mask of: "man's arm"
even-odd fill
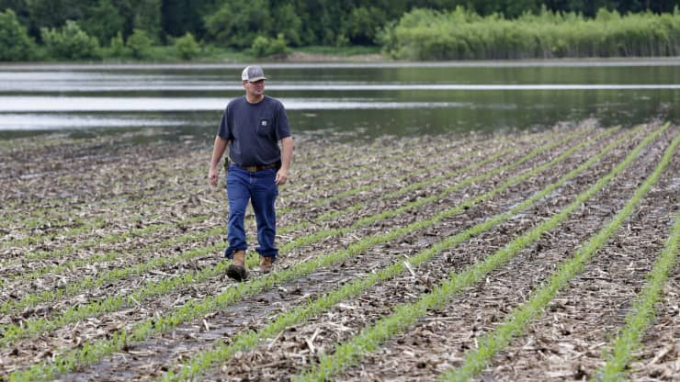
[[[219,163],[226,149],[228,141],[220,136],[216,136],[214,144],[212,156],[210,164],[209,173],[208,177],[210,182],[212,186],[216,186],[219,172]]]
[[[275,181],[277,185],[281,185],[286,183],[288,179],[288,172],[290,165],[294,148],[294,144],[291,136],[281,139],[282,145],[282,160],[281,167],[278,171],[276,175]]]

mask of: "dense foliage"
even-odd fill
[[[643,13],[621,16],[618,12],[601,9],[595,18],[590,19],[574,13],[553,13],[545,10],[537,15],[527,13],[514,20],[508,20],[496,14],[484,17],[460,8],[450,12],[442,12],[420,9],[405,14],[398,23],[388,26],[381,37],[385,49],[395,58],[419,60],[476,59],[504,59],[577,57],[680,56],[680,12],[658,15]]]
[[[44,43],[50,56],[62,59],[82,59],[95,58],[99,56],[99,43],[96,37],[88,36],[78,25],[75,21],[68,20],[63,28],[41,28],[41,36]]]
[[[24,27],[19,23],[15,14],[12,10],[8,10],[0,14],[0,61],[19,61],[31,59],[35,53],[35,45],[33,41],[28,35]]]
[[[74,31],[77,25],[79,38],[84,42],[83,33],[92,47],[94,39],[102,46],[99,52],[102,57],[126,57],[149,58],[149,52],[140,52],[139,47],[163,45],[172,46],[177,39],[191,34],[198,47],[181,44],[182,49],[174,48],[178,58],[190,59],[213,47],[240,50],[257,48],[259,52],[271,50],[281,54],[281,40],[288,47],[317,46],[375,46],[385,39],[385,26],[391,32],[395,32],[393,25],[418,9],[426,9],[444,14],[461,6],[480,17],[490,17],[502,20],[526,19],[528,15],[568,12],[581,20],[589,20],[597,15],[599,9],[608,9],[624,16],[629,13],[650,12],[654,14],[671,13],[680,0],[552,0],[548,1],[528,0],[353,0],[341,1],[319,0],[93,0],[0,0],[0,12],[8,9],[13,11],[17,22],[2,23],[3,31],[11,30],[17,34],[17,46],[27,46],[21,49],[3,49],[3,60],[24,60],[37,57],[26,41],[35,40],[50,58],[63,59],[67,57],[97,57],[94,53],[84,56],[79,52],[54,55],[54,42],[48,46],[43,31]],[[630,29],[647,28],[650,24],[634,24]],[[519,28],[532,26],[524,22]],[[182,50],[189,46],[192,53]],[[553,33],[562,33],[558,27]],[[20,50],[27,53],[10,53]],[[494,44],[503,44],[502,39]],[[132,37],[133,45],[128,44]]]

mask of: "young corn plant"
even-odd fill
[[[229,344],[219,343],[211,349],[195,355],[190,362],[182,367],[177,374],[171,371],[161,378],[165,381],[179,381],[197,377],[201,373],[216,364],[226,362],[238,352],[251,350],[266,338],[272,338],[282,332],[285,328],[303,323],[309,318],[324,312],[332,306],[344,300],[355,297],[372,287],[405,271],[408,267],[403,263],[398,263],[374,272],[363,278],[344,285],[339,289],[325,294],[317,300],[296,308],[277,317],[275,321],[266,326],[259,331],[250,330],[237,335]],[[641,128],[637,128],[616,141],[611,143],[599,153],[570,172],[559,180],[533,195],[528,199],[506,212],[489,218],[485,221],[436,243],[431,247],[408,259],[408,263],[413,267],[417,267],[429,261],[443,251],[452,247],[472,237],[476,236],[509,219],[514,215],[532,205],[569,181],[603,158],[612,149],[639,132]]]
[[[677,135],[665,152],[660,162],[654,171],[636,191],[632,197],[620,211],[594,236],[585,243],[577,252],[574,257],[564,261],[558,266],[557,270],[543,286],[533,292],[529,300],[523,304],[515,308],[504,321],[480,341],[478,348],[468,353],[461,367],[444,373],[441,380],[446,381],[466,381],[484,369],[487,363],[501,350],[509,344],[513,336],[517,336],[521,334],[531,320],[541,315],[548,304],[560,290],[567,286],[568,282],[587,265],[593,255],[597,252],[632,213],[641,200],[648,191],[658,180],[661,174],[671,161],[676,148],[680,140],[680,135]]]
[[[101,300],[70,308],[52,319],[40,318],[26,320],[20,325],[6,324],[0,327],[3,337],[0,341],[0,348],[19,338],[29,338],[43,332],[61,327],[67,324],[78,320],[121,309],[132,304],[167,292],[195,282],[202,282],[223,272],[226,265],[222,263],[214,267],[171,278],[160,282],[153,282],[127,297],[121,296],[111,296]],[[157,258],[131,267],[118,269],[100,274],[96,279],[88,278],[76,283],[69,284],[66,289],[45,291],[38,294],[28,294],[18,301],[10,301],[0,305],[0,312],[10,313],[24,308],[74,295],[88,288],[100,286],[117,279],[141,274],[152,269],[202,256],[218,250],[217,245],[205,248],[193,250],[178,256]],[[247,267],[254,267],[258,261],[257,257],[251,254],[247,259]],[[281,252],[285,253],[295,248],[298,244],[293,242],[281,247]],[[219,234],[219,227],[205,233],[206,236]]]
[[[330,379],[333,375],[359,361],[364,354],[374,351],[391,337],[406,330],[430,310],[442,307],[456,294],[468,287],[484,279],[487,274],[505,264],[521,250],[537,240],[546,232],[553,229],[583,203],[589,199],[629,165],[647,145],[670,125],[666,124],[660,129],[646,137],[624,160],[587,190],[579,194],[573,202],[549,219],[543,222],[527,233],[514,239],[502,248],[478,263],[469,266],[461,272],[454,273],[431,292],[422,296],[416,302],[399,305],[394,309],[394,313],[377,321],[373,326],[366,328],[351,339],[337,346],[334,353],[321,356],[318,364],[311,369],[296,376],[295,381],[322,381]]]
[[[627,367],[633,359],[633,351],[640,348],[643,335],[655,316],[655,305],[662,298],[664,286],[672,270],[677,263],[678,249],[680,238],[680,212],[675,217],[675,222],[662,252],[656,261],[652,270],[647,276],[648,282],[638,296],[633,305],[631,313],[627,315],[624,326],[614,341],[613,348],[605,354],[606,362],[605,366],[598,370],[595,374],[597,381],[613,382],[627,379],[625,372]]]
[[[70,284],[65,289],[45,291],[39,294],[28,294],[18,301],[10,301],[0,305],[0,313],[6,313],[45,302],[73,295],[89,287],[100,285],[113,280],[140,274],[147,271],[165,265],[187,260],[195,257],[204,255],[205,251],[192,251],[181,256],[157,258],[143,264],[139,264],[129,268],[118,269],[101,274],[94,280],[89,277],[79,282]],[[328,237],[336,236],[385,218],[397,215],[418,206],[435,200],[455,190],[473,182],[488,178],[494,174],[484,174],[449,188],[440,194],[411,203],[399,209],[391,211],[386,211],[381,214],[362,219],[349,227],[323,230],[314,234],[290,242],[280,248],[281,252],[287,252],[299,246],[313,243]],[[60,251],[37,254],[30,254],[31,258],[39,256],[57,256],[61,253],[67,253],[78,248],[67,248]],[[515,167],[530,158],[526,157],[514,163]],[[201,216],[190,218],[199,221]],[[299,229],[303,222],[293,227]],[[535,150],[534,156],[543,150]],[[506,171],[511,165],[501,168]],[[559,141],[548,146],[557,145]],[[470,169],[476,168],[473,163]],[[248,262],[248,266],[255,265]],[[92,244],[88,242],[82,245]],[[257,261],[253,258],[251,262]],[[105,237],[102,241],[106,241]]]
[[[437,213],[432,219],[416,222],[409,225],[391,230],[384,234],[368,237],[350,245],[347,249],[341,250],[319,257],[311,259],[284,270],[274,272],[268,275],[234,287],[217,296],[208,296],[200,300],[190,300],[186,304],[163,316],[138,323],[129,330],[121,330],[115,338],[118,342],[112,344],[112,340],[99,340],[92,343],[93,350],[87,354],[81,354],[81,349],[72,350],[60,356],[56,356],[53,363],[33,366],[24,371],[13,373],[11,378],[15,380],[38,380],[49,379],[69,369],[90,363],[91,352],[101,357],[121,348],[122,344],[131,341],[140,341],[154,334],[164,333],[182,323],[240,301],[245,297],[259,293],[281,283],[290,281],[309,274],[322,267],[327,267],[347,259],[366,250],[372,246],[385,243],[407,234],[433,225],[461,211],[465,208],[483,200],[520,181],[544,171],[547,167],[543,165],[511,180],[493,190],[450,209]],[[216,271],[221,273],[226,270],[226,261],[216,266],[199,272],[200,275],[212,274]],[[565,154],[548,163],[554,164],[565,158]],[[540,148],[531,152],[527,157],[538,155]],[[251,257],[247,266],[252,266],[255,259]],[[608,135],[612,131],[606,131],[600,135]],[[555,147],[556,142],[545,147]],[[587,143],[583,142],[576,147],[581,147]],[[572,148],[570,154],[576,149]],[[570,137],[575,138],[575,134]]]

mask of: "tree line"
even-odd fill
[[[212,46],[237,50],[248,50],[257,56],[283,53],[290,47],[318,46],[379,46],[385,44],[384,34],[412,12],[424,9],[443,13],[452,12],[458,7],[481,17],[494,17],[510,20],[543,13],[559,14],[570,13],[586,19],[596,18],[601,8],[623,15],[642,12],[657,14],[672,13],[680,0],[547,0],[340,0],[162,0],[0,0],[0,60],[63,59],[91,59],[105,57],[121,57],[148,58],[153,46],[172,47],[180,58],[188,59],[197,55],[203,47]]]

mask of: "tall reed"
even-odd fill
[[[680,12],[662,14],[642,13],[621,15],[617,12],[600,9],[595,18],[587,18],[575,13],[553,13],[544,9],[538,14],[527,13],[516,19],[510,20],[496,14],[482,17],[459,6],[454,11],[442,12],[426,9],[416,9],[404,15],[397,24],[388,25],[379,37],[384,50],[394,58],[415,60],[509,59],[583,57],[628,57],[651,56],[680,56]]]

